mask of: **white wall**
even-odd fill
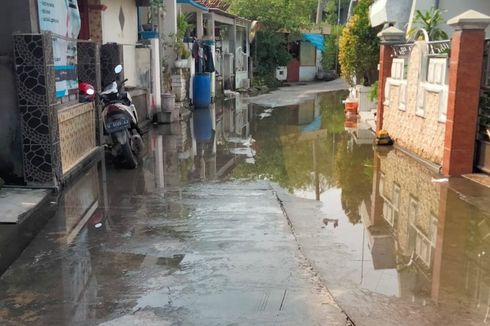
[[[135,0],[101,0],[101,4],[107,6],[106,10],[102,12],[102,42],[105,43],[115,42],[123,45],[124,54],[124,75],[128,80],[127,85],[133,86],[137,85],[136,69],[135,68],[136,62],[135,45],[138,39],[137,13],[137,9]],[[124,14],[124,29],[121,29],[119,21],[119,15],[121,8]]]
[[[316,66],[300,66],[299,76],[299,80],[302,81],[311,81],[315,80],[317,70]]]
[[[439,0],[439,8],[442,10],[445,21],[458,15],[470,9],[478,11],[487,15],[490,15],[490,0]],[[411,21],[415,15],[416,10],[424,11],[429,9],[434,6],[436,0],[414,0],[414,4],[412,8]],[[441,28],[450,36],[454,30],[453,28],[445,24]],[[486,36],[490,38],[490,27],[486,29]]]
[[[461,0],[457,1],[453,0],[440,0],[440,9],[446,9],[447,11],[443,12],[443,16],[446,21],[451,18],[460,14],[470,9],[475,10],[490,16],[490,0]],[[449,36],[453,31],[452,27],[447,26],[448,29],[445,31],[449,31]],[[487,37],[490,37],[490,27],[486,29],[486,33]]]

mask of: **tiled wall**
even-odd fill
[[[77,42],[78,66],[78,74],[79,82],[89,83],[97,89],[95,90],[100,90],[100,54],[99,45],[93,42]]]
[[[18,102],[21,115],[21,126],[23,153],[24,173],[25,182],[29,185],[56,186],[63,180],[63,175],[83,159],[95,148],[96,124],[94,103],[88,103],[83,104],[75,103],[60,110],[55,95],[55,78],[53,66],[52,37],[49,33],[41,34],[14,34],[15,64],[17,78]],[[83,43],[79,56],[81,80],[98,85],[100,78],[97,73],[98,64],[97,49],[94,43]]]
[[[120,44],[112,43],[108,43],[101,46],[100,53],[101,69],[102,87],[112,82],[115,78],[114,67],[120,64],[122,65],[124,61],[123,58],[123,46]],[[122,81],[124,78],[124,70],[119,75],[119,77]]]
[[[51,34],[14,34],[15,64],[18,93],[18,103],[21,114],[21,120],[24,172],[24,178],[27,184],[51,186],[56,185],[61,179],[60,152],[57,111],[55,107],[55,80],[53,66],[53,55]]]
[[[79,82],[83,82],[88,83],[95,87],[97,92],[101,91],[100,45],[94,42],[87,41],[85,42],[78,42],[77,46],[78,56],[78,74]],[[96,99],[95,121],[96,119],[96,140],[98,145],[102,144],[103,132],[101,113],[102,111],[99,103]]]

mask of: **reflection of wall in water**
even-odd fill
[[[410,256],[413,250],[427,267],[431,267],[431,262],[437,229],[437,218],[439,211],[440,190],[439,185],[431,182],[432,177],[429,171],[415,161],[409,159],[399,151],[391,151],[380,163],[380,194],[384,201],[383,206],[383,217],[393,228],[401,251],[404,256]]]
[[[71,236],[70,241],[77,235],[71,233],[77,230],[77,228],[84,217],[90,217],[99,205],[100,194],[99,173],[96,164],[82,177],[74,184],[67,189],[64,193],[61,206],[65,217],[63,221],[67,233]]]
[[[468,318],[484,319],[490,298],[490,218],[478,208],[467,202],[457,193],[448,189],[447,185],[432,182],[432,173],[417,162],[398,151],[392,150],[384,157],[380,158],[378,170],[376,176],[380,179],[379,192],[381,196],[381,202],[375,201],[374,205],[382,205],[382,217],[391,225],[398,248],[398,267],[401,295],[431,297],[433,301],[443,304],[444,308],[456,303],[461,307],[466,306],[472,311]],[[414,262],[407,266],[413,251],[415,253]],[[375,222],[377,217],[370,216]]]
[[[59,225],[63,230],[66,235],[66,243],[73,243],[72,245],[76,254],[66,255],[61,261],[61,271],[62,275],[61,280],[63,287],[63,296],[65,301],[71,303],[71,305],[65,305],[65,315],[68,320],[89,320],[95,318],[95,312],[90,305],[96,300],[97,288],[96,280],[93,276],[91,256],[89,248],[87,247],[88,239],[87,229],[84,227],[88,220],[104,201],[103,196],[104,192],[100,180],[98,166],[94,165],[87,173],[66,189],[61,199],[60,208],[61,217],[57,220]]]

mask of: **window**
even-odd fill
[[[408,216],[409,218],[409,225],[414,226],[415,226],[417,220],[418,210],[418,202],[414,197],[410,197],[409,206]]]
[[[442,85],[446,85],[447,62],[447,58],[429,58],[427,77],[426,81],[431,84]]]
[[[405,59],[401,58],[396,58],[392,60],[391,74],[391,78],[394,79],[401,80],[406,79],[405,68]]]
[[[379,192],[380,196],[384,196],[385,181],[385,177],[384,173],[380,173],[380,177]]]
[[[436,215],[432,213],[431,214],[431,222],[429,228],[429,239],[433,247],[435,247],[435,243],[437,238],[437,231],[438,219]]]
[[[391,225],[395,225],[398,223],[398,219],[400,206],[400,195],[401,189],[399,185],[395,183],[393,187],[393,201],[392,199],[393,207],[393,212],[394,210],[393,217],[393,224]]]
[[[418,257],[420,257],[423,262],[429,267],[430,267],[431,259],[431,252],[432,248],[429,240],[417,229],[416,239],[415,246],[415,252]]]

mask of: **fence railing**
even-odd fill
[[[429,57],[430,56],[442,56],[446,57],[450,55],[449,54],[451,46],[450,40],[442,40],[440,41],[432,41],[428,42]]]
[[[450,52],[450,46],[451,48],[450,40],[443,40],[439,41],[433,41],[427,42],[428,48],[428,56],[442,56],[447,57]],[[398,44],[392,45],[393,52],[395,57],[408,57],[413,49],[414,43],[408,43],[404,44]]]
[[[414,45],[414,43],[409,43],[405,44],[400,44],[392,45],[392,47],[394,54],[395,57],[408,57],[410,54]]]
[[[484,49],[484,56],[482,72],[482,76],[481,87],[485,89],[490,89],[490,39],[485,40]]]

